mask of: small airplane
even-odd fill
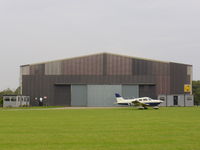
[[[153,109],[157,109],[159,108],[158,105],[164,101],[158,100],[154,100],[148,97],[135,98],[129,99],[125,99],[121,96],[119,95],[121,94],[116,93],[115,96],[116,96],[117,104],[122,105],[134,106],[138,106],[139,109],[149,109],[146,107],[150,107],[148,106],[155,108]]]

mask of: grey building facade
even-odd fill
[[[48,105],[81,106],[114,106],[115,99],[114,94],[119,93],[126,97],[141,97],[146,96],[157,99],[158,95],[184,94],[184,84],[192,84],[192,67],[191,65],[160,61],[138,58],[107,53],[103,53],[86,56],[66,59],[41,63],[36,64],[24,65],[20,67],[20,71],[21,77],[20,81],[22,89],[22,94],[30,96],[31,101],[31,105],[35,105],[34,100],[36,98],[43,97],[47,97],[47,101]],[[192,94],[191,92],[186,94]]]
[[[175,94],[173,95],[160,95],[159,94],[158,99],[165,101],[159,105],[161,106],[165,106],[167,107],[176,106],[194,106],[194,99],[193,95],[189,94]]]
[[[29,96],[15,95],[4,95],[3,98],[3,107],[28,107],[30,104],[30,98]]]

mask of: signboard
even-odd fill
[[[185,84],[184,87],[184,92],[187,92],[185,93],[191,92],[191,85],[189,84]]]

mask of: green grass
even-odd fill
[[[187,108],[181,107],[176,108],[172,107],[170,108],[162,108],[159,110],[148,109],[150,110],[139,110],[131,108],[99,109],[84,109],[46,110],[23,110],[1,109],[0,112],[0,150],[64,150],[68,149],[73,150],[147,150],[200,150],[200,107],[191,107]]]
[[[40,109],[53,108],[62,108],[63,107],[64,109],[64,106],[34,106],[32,107],[0,107],[0,110],[5,110],[18,109]]]

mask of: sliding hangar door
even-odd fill
[[[134,97],[138,97],[142,94],[144,94],[144,86],[134,85],[55,85],[54,102],[55,105],[77,106],[115,106],[115,101],[116,103],[115,97],[115,93],[120,93],[123,97],[127,98]],[[151,94],[154,89],[154,86],[150,86],[153,90],[151,90]]]
[[[63,84],[64,85],[55,85],[54,88],[54,101],[53,101],[55,106],[61,106],[65,105],[66,106],[70,106],[71,104],[71,85],[67,85]]]

